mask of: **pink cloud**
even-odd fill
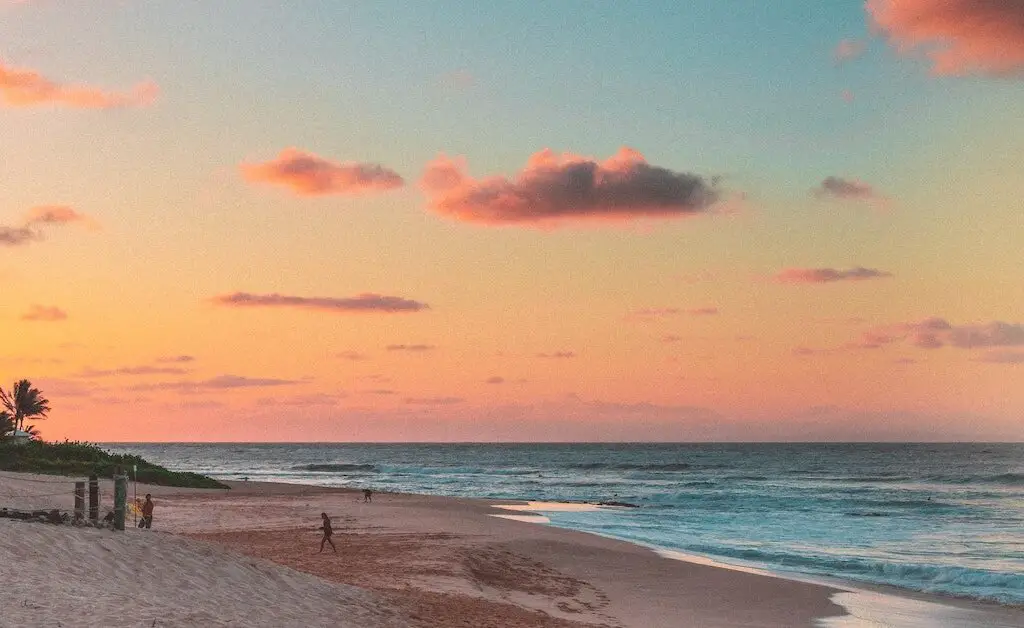
[[[683,337],[676,335],[672,334],[668,334],[660,337],[660,342],[667,344],[676,343],[681,341]]]
[[[775,276],[775,280],[781,283],[827,283],[841,281],[856,281],[892,277],[892,274],[881,270],[859,267],[846,270],[841,270],[829,268],[788,268],[781,271]]]
[[[24,107],[50,104],[82,109],[104,109],[146,106],[154,102],[159,93],[159,87],[151,81],[138,83],[131,90],[124,92],[106,91],[96,87],[81,85],[63,85],[46,78],[35,71],[10,67],[0,62],[0,103],[15,107]]]
[[[861,201],[884,201],[885,197],[881,195],[870,185],[862,181],[834,176],[829,176],[824,179],[820,185],[812,190],[813,194],[820,198],[830,198]]]
[[[498,376],[493,376],[486,379],[484,383],[491,384],[502,384],[505,382],[505,378]]]
[[[902,331],[894,331],[883,328],[864,331],[858,340],[850,343],[847,343],[844,348],[851,349],[877,349],[898,341],[901,339]]]
[[[282,295],[276,293],[263,295],[238,292],[232,294],[216,296],[211,300],[216,304],[234,307],[287,307],[346,313],[384,312],[389,313],[414,312],[430,308],[427,304],[405,298],[366,293],[351,297],[338,298],[330,297],[306,297]]]
[[[840,96],[845,102],[850,103],[855,100],[855,95],[850,89],[845,89],[840,92]]]
[[[54,322],[66,320],[68,316],[66,312],[55,306],[32,305],[30,311],[21,316],[21,320],[36,322]]]
[[[30,209],[26,215],[25,224],[29,226],[33,225],[54,224],[59,225],[73,223],[82,223],[88,226],[95,226],[95,222],[87,216],[78,212],[69,206],[57,205],[51,205],[47,206],[37,206]]]
[[[538,353],[537,357],[543,358],[560,359],[568,359],[577,357],[576,353],[572,351],[557,351],[550,353]]]
[[[859,57],[863,54],[866,48],[866,44],[860,40],[848,39],[842,39],[836,46],[833,52],[833,56],[837,64],[841,64]]]
[[[402,177],[395,172],[377,164],[351,162],[337,163],[295,148],[286,148],[273,160],[262,163],[242,163],[240,168],[245,179],[251,182],[275,184],[290,188],[292,192],[300,196],[313,196],[337,194],[352,195],[384,191],[402,187],[404,183]]]
[[[973,73],[1003,76],[1024,74],[1024,7],[1019,0],[867,0],[866,9],[874,26],[888,37],[891,43],[902,53],[922,48],[932,61],[932,72],[937,75],[963,75]]]
[[[440,156],[428,165],[420,182],[432,210],[459,220],[494,225],[523,224],[555,224],[572,219],[589,219],[625,221],[640,218],[665,218],[689,216],[705,212],[720,198],[714,183],[699,176],[650,165],[638,151],[624,147],[610,158],[600,161],[567,153],[557,154],[547,148],[531,156],[522,170],[511,178],[499,175],[475,179],[468,175],[465,160]]]

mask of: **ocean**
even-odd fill
[[[270,481],[437,495],[560,502],[622,502],[639,506],[544,512],[553,525],[600,534],[655,547],[793,576],[829,577],[1012,604],[1024,604],[1024,444],[232,444],[107,444],[106,449],[131,452],[175,470],[193,471],[219,478]]]

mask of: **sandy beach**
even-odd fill
[[[798,581],[670,559],[638,545],[506,517],[512,513],[494,506],[516,503],[379,493],[367,504],[355,491],[293,485],[241,482],[226,490],[139,487],[139,494],[152,493],[156,504],[153,529],[116,532],[0,519],[0,626],[292,626],[641,627],[950,626],[1020,626],[1024,615],[1017,609],[915,596],[894,596]],[[71,479],[4,473],[0,475],[1,504],[19,508],[72,507]],[[319,512],[332,516],[338,552],[319,553]],[[100,488],[107,509],[112,491],[108,480]]]

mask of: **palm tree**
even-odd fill
[[[0,410],[0,441],[5,440],[9,435],[13,437],[14,429],[14,421],[12,415],[5,410]]]
[[[30,380],[20,380],[13,385],[9,392],[0,388],[0,401],[9,415],[15,430],[21,429],[26,418],[45,418],[50,409],[49,402],[41,393],[39,389],[32,387]]]

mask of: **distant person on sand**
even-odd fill
[[[335,553],[337,553],[336,547],[331,539],[333,532],[330,517],[325,513],[321,513],[323,524],[319,529],[323,531],[323,535],[320,546],[320,552],[323,553],[324,543],[329,543]]]
[[[366,502],[372,502],[372,495],[373,491],[371,489],[367,488],[363,490],[363,501]]]
[[[154,506],[151,496],[152,495],[147,493],[145,497],[145,501],[142,507],[142,517],[138,524],[138,528],[151,529]]]

